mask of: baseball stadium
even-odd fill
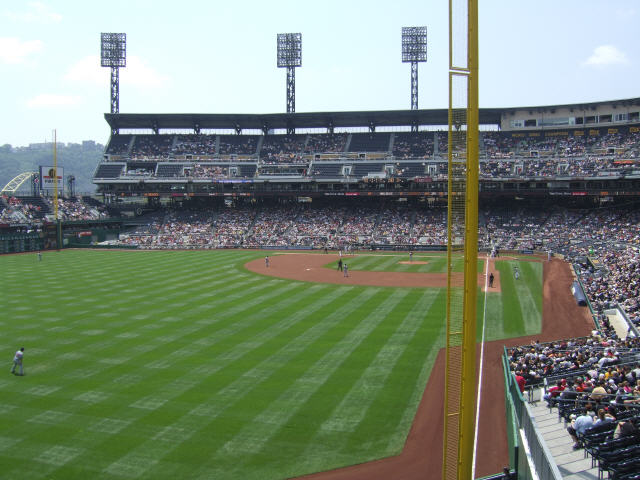
[[[0,201],[0,270],[2,274],[2,351],[24,347],[24,367],[0,381],[0,477],[34,479],[312,479],[316,480],[476,478],[640,480],[640,97],[576,104],[478,108],[473,33],[468,34],[468,63],[450,68],[452,92],[462,77],[465,92],[446,109],[418,109],[417,64],[426,60],[426,26],[403,29],[403,61],[412,64],[411,110],[295,112],[295,70],[299,66],[300,34],[278,34],[278,67],[287,68],[287,112],[270,114],[119,113],[118,68],[126,67],[126,34],[101,34],[102,66],[111,68],[111,112],[103,114],[110,137],[93,175],[96,194],[79,196],[66,189],[54,152],[51,164],[16,177],[4,187]]]

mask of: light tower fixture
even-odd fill
[[[402,62],[407,63],[411,63],[411,110],[418,110],[418,62],[427,62],[427,26],[421,27],[402,27]],[[411,129],[417,131],[417,124]]]
[[[287,68],[287,113],[295,113],[295,67],[301,66],[301,33],[284,33],[282,34],[277,34],[277,68]],[[290,129],[288,128],[288,134]]]
[[[101,67],[111,67],[111,78],[110,111],[113,115],[119,113],[119,67],[126,67],[126,33],[101,33]],[[118,133],[116,128],[115,132],[112,130],[113,133]]]

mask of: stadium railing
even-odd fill
[[[538,429],[535,419],[509,368],[508,354],[505,347],[503,355],[503,367],[505,382],[505,407],[507,418],[507,433],[509,449],[510,465],[515,469],[518,480],[561,480],[562,476]]]
[[[578,282],[579,282],[580,286],[585,294],[587,305],[589,310],[597,329],[601,330],[602,326],[601,325],[597,314],[595,313],[590,301],[588,293],[586,295],[587,290],[582,282],[581,276],[576,273],[576,277]],[[580,271],[576,268],[576,265],[571,265],[574,272]]]

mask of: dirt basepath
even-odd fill
[[[344,277],[343,272],[327,268],[324,266],[338,260],[340,256],[333,254],[312,254],[296,253],[270,256],[268,268],[264,259],[258,259],[250,262],[245,265],[248,269],[254,272],[275,277],[314,282],[350,285],[358,285],[396,287],[447,287],[447,273],[422,273],[388,272],[349,270],[348,277]],[[489,258],[489,271],[494,273],[494,280],[492,292],[500,292],[500,274],[495,269],[494,260]],[[453,286],[463,286],[463,273],[453,273]],[[484,288],[485,284],[485,277],[484,272],[478,274],[478,285]],[[354,256],[342,256],[343,262],[348,265],[350,259]],[[411,262],[402,262],[406,264]],[[418,264],[423,262],[414,262]]]
[[[504,397],[504,385],[501,358],[504,347],[527,344],[536,339],[544,341],[588,335],[594,327],[587,308],[577,306],[570,289],[573,278],[569,265],[557,258],[543,264],[543,312],[542,331],[540,335],[489,342],[485,344],[484,366],[480,408],[476,472],[476,478],[500,472],[509,462],[508,454]],[[396,456],[362,464],[301,477],[308,480],[428,480],[441,477],[442,461],[443,403],[445,354],[443,348],[438,354],[402,453]],[[266,268],[264,259],[247,263],[247,268],[258,273],[291,279],[329,283],[422,287],[443,285],[439,274],[430,274],[387,272],[349,272],[350,278],[343,278],[342,273],[321,267],[337,259],[335,255],[292,254],[270,257],[270,267]],[[499,278],[494,266],[490,260],[489,269],[495,273],[494,288]],[[383,278],[382,283],[372,283],[371,276]]]

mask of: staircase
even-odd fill
[[[558,468],[561,473],[564,480],[598,480],[598,470],[597,466],[592,468],[592,461],[591,457],[585,458],[585,454],[584,450],[573,450],[573,441],[566,429],[564,421],[558,417],[557,409],[550,410],[544,400],[529,404],[539,431],[554,459]]]

